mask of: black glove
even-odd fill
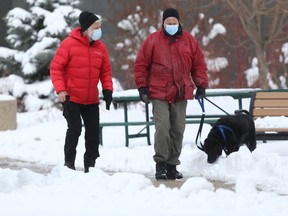
[[[63,115],[65,118],[69,118],[69,106],[68,108],[70,100],[70,96],[68,95],[66,95],[65,98],[66,98],[64,102],[62,102],[63,108]]]
[[[201,99],[206,96],[205,89],[203,87],[199,86],[198,85],[196,92],[195,98],[198,99],[200,96]]]
[[[110,106],[112,101],[112,91],[107,89],[104,89],[102,92],[104,97],[103,99],[106,103],[106,109],[109,110],[110,110]]]
[[[149,89],[148,91],[148,87],[141,87],[138,89],[140,98],[145,104],[149,104],[150,102],[148,98],[148,97],[150,94]]]

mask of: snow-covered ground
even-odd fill
[[[226,158],[223,154],[215,164],[208,164],[206,155],[195,147],[195,141],[198,125],[187,125],[185,133],[181,162],[178,168],[185,175],[186,180],[180,188],[170,188],[166,186],[165,182],[158,187],[154,186],[151,180],[155,172],[155,165],[152,158],[154,151],[153,146],[148,146],[145,138],[131,139],[129,148],[125,147],[124,127],[108,127],[103,129],[104,145],[100,147],[100,156],[97,160],[96,167],[86,174],[82,171],[83,167],[84,139],[81,135],[77,152],[76,165],[77,171],[70,170],[63,166],[63,147],[66,129],[66,123],[60,110],[54,108],[45,110],[17,114],[17,130],[0,132],[0,157],[31,162],[43,167],[48,166],[53,167],[51,173],[45,174],[39,174],[25,168],[14,170],[7,168],[0,168],[0,215],[6,216],[33,215],[62,215],[136,215],[196,215],[200,216],[215,215],[239,215],[284,216],[288,215],[288,141],[270,141],[266,143],[259,142],[256,150],[251,154],[247,148],[243,146],[239,151]],[[104,110],[105,104],[101,104],[100,113],[102,121],[114,121],[123,119],[123,109],[116,110],[112,107],[110,111]],[[237,102],[230,98],[216,98],[212,100],[230,113],[237,108]],[[144,117],[143,104],[139,103],[130,106],[129,117],[137,120]],[[217,189],[207,180],[222,181],[235,184],[234,190],[230,190],[221,188]],[[202,113],[196,101],[190,102],[187,109],[188,113]],[[267,119],[259,124],[287,124],[286,118],[271,122]],[[206,113],[220,112],[213,105],[206,103]],[[210,125],[204,125],[202,136],[203,141],[210,129]],[[245,100],[243,104],[246,109],[250,100]],[[140,129],[135,126],[131,131]],[[153,126],[151,139],[153,143]]]

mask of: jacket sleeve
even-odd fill
[[[139,88],[143,86],[148,86],[148,80],[150,67],[152,59],[154,43],[153,44],[153,39],[150,35],[143,43],[140,48],[136,59],[134,65],[134,77],[137,88]]]
[[[103,91],[105,89],[111,90],[113,92],[112,72],[112,68],[110,63],[109,56],[106,46],[103,43],[102,50],[104,53],[103,59],[100,71],[100,79],[102,86]]]
[[[64,69],[66,64],[68,63],[69,59],[69,51],[68,47],[69,47],[65,41],[65,39],[60,45],[55,54],[52,60],[50,67],[50,76],[55,90],[57,94],[62,91],[66,91],[66,87]]]
[[[194,59],[192,63],[191,75],[194,82],[196,86],[200,86],[206,89],[208,86],[207,67],[205,60],[205,58],[202,50],[201,49],[197,40],[193,38],[193,43],[195,46],[195,52]]]

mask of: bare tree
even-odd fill
[[[272,44],[276,42],[282,43],[288,40],[288,36],[287,32],[288,28],[288,7],[287,0],[223,0],[228,3],[240,19],[244,29],[249,37],[254,43],[256,55],[258,59],[258,63],[260,74],[259,80],[261,88],[266,89],[270,87],[268,82],[269,72],[269,61],[267,61],[267,55],[268,47]]]

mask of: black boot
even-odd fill
[[[164,162],[160,162],[162,163],[156,163],[156,172],[155,176],[156,180],[166,180],[167,178],[166,163]]]
[[[167,175],[167,179],[172,180],[178,179],[182,179],[183,178],[183,174],[177,171],[176,166],[177,165],[166,164]]]
[[[68,167],[69,169],[76,170],[75,167],[74,163],[72,162],[65,162],[64,166]]]
[[[90,162],[84,161],[84,172],[87,173],[89,172],[89,168],[91,167],[95,167],[95,161],[88,161]]]

